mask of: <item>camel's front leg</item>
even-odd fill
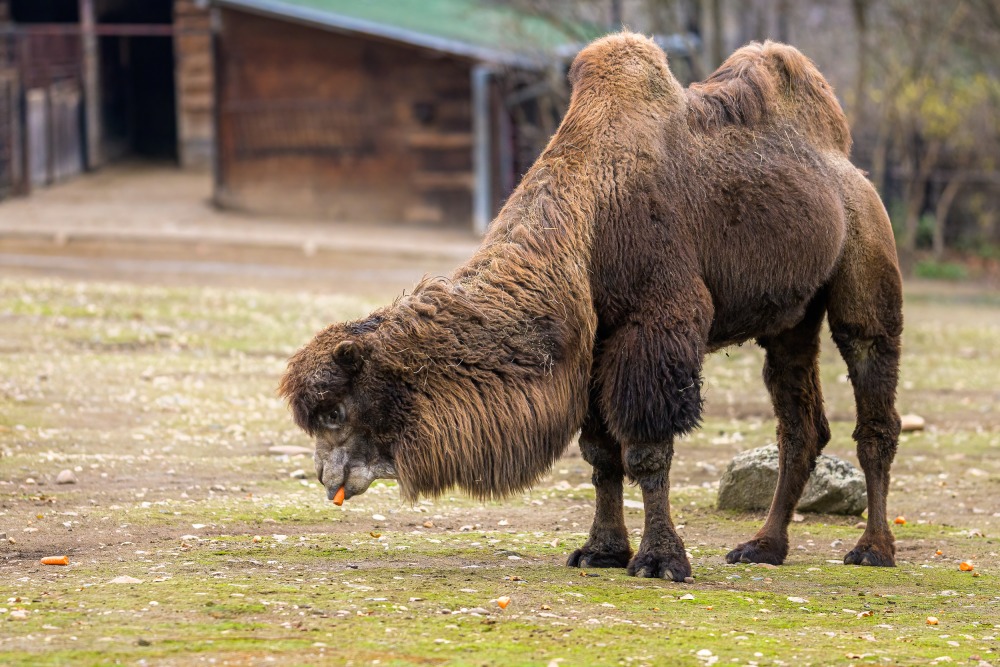
[[[629,573],[637,576],[669,578],[680,582],[691,576],[691,568],[682,543],[672,523],[669,508],[669,474],[675,436],[685,433],[698,425],[701,412],[701,367],[707,323],[678,321],[675,317],[671,328],[665,328],[663,322],[671,322],[668,314],[655,311],[617,330],[604,342],[596,379],[600,390],[600,409],[612,437],[622,444],[622,461],[625,474],[641,487],[645,508],[645,530],[637,553],[628,566]],[[710,313],[710,307],[686,312]]]
[[[642,491],[645,509],[645,529],[638,551],[628,566],[628,573],[635,576],[654,578],[668,578],[681,583],[691,576],[691,567],[683,544],[675,529],[670,515],[669,498],[669,471],[672,455],[672,444],[658,445],[630,445],[625,452],[626,467],[631,477],[637,480]]]
[[[609,435],[592,402],[590,413],[582,429],[580,440],[581,452],[585,460],[593,466],[593,481],[596,491],[596,506],[594,519],[587,542],[569,556],[567,565],[581,567],[626,567],[633,555],[624,519],[623,496],[624,471],[620,444]]]

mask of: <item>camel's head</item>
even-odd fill
[[[397,478],[393,448],[399,429],[392,415],[399,415],[399,396],[387,391],[365,339],[365,334],[378,323],[368,322],[333,325],[319,334],[291,358],[278,391],[288,401],[296,423],[316,440],[314,458],[317,474],[331,500],[342,485],[345,489],[345,499],[365,492],[374,480]]]

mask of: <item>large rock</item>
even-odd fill
[[[741,453],[730,462],[721,479],[718,498],[718,509],[756,510],[769,508],[776,487],[778,475],[778,445],[769,445]],[[823,454],[818,457],[815,468],[808,482],[798,505],[798,510],[806,512],[859,515],[868,507],[864,475],[852,464],[837,457]]]

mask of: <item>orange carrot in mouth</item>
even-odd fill
[[[40,559],[40,563],[44,565],[57,565],[64,566],[69,565],[69,561],[68,556],[61,556],[45,557]]]
[[[338,490],[333,498],[333,503],[338,506],[342,506],[345,496],[345,487],[341,486]]]

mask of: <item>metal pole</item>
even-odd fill
[[[474,231],[480,235],[485,235],[492,217],[492,126],[490,110],[490,79],[492,72],[489,66],[477,63],[472,69],[471,76],[473,121],[473,162],[474,170],[473,215]]]
[[[79,0],[80,29],[83,65],[82,74],[84,93],[86,140],[86,160],[87,168],[93,170],[100,166],[102,160],[101,155],[100,91],[99,74],[99,55],[94,0]]]

